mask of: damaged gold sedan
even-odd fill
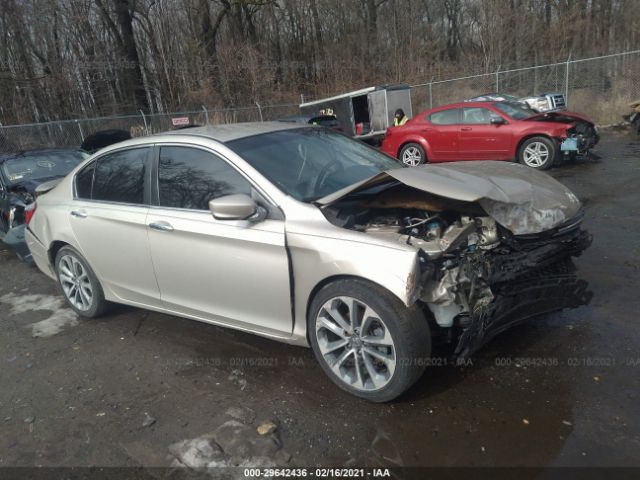
[[[108,147],[86,161],[51,191],[41,197],[27,230],[27,242],[39,269],[58,281],[70,306],[83,317],[103,315],[110,302],[123,303],[246,331],[293,344],[311,346],[323,369],[338,386],[359,397],[378,402],[391,400],[406,391],[422,374],[436,339],[449,343],[453,357],[464,359],[509,325],[538,315],[587,304],[591,296],[584,281],[577,279],[572,259],[590,245],[591,237],[580,228],[583,212],[579,201],[567,188],[543,173],[505,162],[465,162],[406,168],[377,151],[328,129],[269,122],[188,129],[129,141]]]

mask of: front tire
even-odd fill
[[[59,285],[65,297],[66,302],[80,317],[95,318],[105,313],[109,305],[104,296],[103,290],[97,278],[85,259],[78,251],[68,245],[60,249],[56,256],[55,263],[55,270]]]
[[[420,144],[416,143],[409,143],[403,146],[399,154],[399,160],[405,165],[409,167],[413,167],[427,163],[426,155],[424,150]]]
[[[540,136],[527,139],[520,147],[518,154],[518,158],[519,162],[534,169],[543,170],[549,169],[554,163],[556,155],[556,145],[548,138]]]
[[[390,401],[405,392],[423,373],[431,351],[431,342],[429,326],[423,313],[416,304],[409,308],[389,292],[374,284],[359,280],[339,280],[322,288],[313,299],[309,312],[308,327],[310,342],[316,358],[327,375],[342,389],[356,396],[374,402]]]

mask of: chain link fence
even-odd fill
[[[569,58],[564,62],[514,69],[502,69],[498,67],[495,71],[477,75],[464,76],[452,79],[432,80],[426,83],[412,85],[412,97],[413,111],[417,112],[430,108],[456,102],[486,93],[498,93],[509,94],[521,97],[536,95],[542,93],[562,93],[566,97],[568,109],[585,113],[601,125],[619,123],[623,114],[627,113],[629,103],[640,98],[640,50],[585,59],[573,60]]]
[[[142,111],[137,115],[129,115],[76,120],[69,120],[32,124],[0,126],[0,152],[10,152],[40,148],[79,147],[88,136],[99,131],[116,129],[129,132],[132,138],[172,130],[176,128],[173,122],[178,119],[191,125],[202,125],[273,120],[299,114],[298,103],[287,104],[243,107],[226,109],[209,109],[203,106],[200,110],[157,114],[146,114]]]
[[[449,79],[433,80],[428,82],[411,86],[413,113],[437,106],[444,105],[486,93],[499,92],[523,97],[541,93],[565,93],[569,109],[586,113],[600,125],[620,122],[623,114],[627,113],[629,103],[640,99],[640,49],[617,54],[578,60],[568,59],[564,62],[522,68],[508,69],[497,68],[492,72]],[[134,137],[176,129],[173,120],[179,117],[191,124],[200,125],[272,120],[299,114],[298,102],[276,105],[261,105],[256,102],[255,106],[223,109],[209,109],[204,106],[199,110],[158,114],[144,114],[61,121],[22,125],[0,126],[0,152],[15,151],[49,147],[79,147],[87,136],[98,131],[113,129],[126,130]]]

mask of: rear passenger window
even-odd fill
[[[77,198],[84,199],[91,199],[91,193],[93,180],[93,176],[95,167],[95,162],[92,162],[81,170],[76,176],[76,194]]]
[[[200,210],[208,210],[208,204],[210,200],[221,196],[233,194],[244,194],[251,195],[251,185],[246,179],[225,161],[213,154],[200,149],[185,147],[162,147],[160,151],[159,168],[159,196],[160,206],[167,207]]]
[[[436,125],[451,125],[460,123],[460,109],[451,109],[433,113],[429,117],[429,121]]]
[[[92,199],[97,200],[136,204],[144,204],[144,180],[146,169],[146,160],[149,152],[149,148],[137,148],[129,150],[118,151],[101,157],[97,160],[95,169],[92,194]]]

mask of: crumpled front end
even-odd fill
[[[586,282],[578,278],[573,260],[591,244],[591,236],[581,228],[583,211],[579,201],[571,191],[545,174],[495,162],[472,162],[476,165],[462,164],[405,169],[388,173],[399,182],[382,184],[378,178],[370,190],[361,189],[333,201],[324,207],[325,216],[335,225],[386,240],[412,246],[419,252],[421,270],[416,281],[415,297],[429,315],[438,336],[452,343],[456,357],[467,357],[495,335],[515,323],[543,314],[588,304],[592,295]]]
[[[490,250],[468,246],[466,250],[453,258],[438,262],[435,289],[427,285],[421,298],[433,313],[439,325],[451,327],[456,334],[454,355],[466,358],[497,334],[514,324],[539,315],[588,304],[592,296],[588,289],[587,282],[578,278],[572,258],[580,255],[591,243],[591,236],[575,224],[567,231],[560,231],[553,234],[523,238],[505,235],[499,245]]]

